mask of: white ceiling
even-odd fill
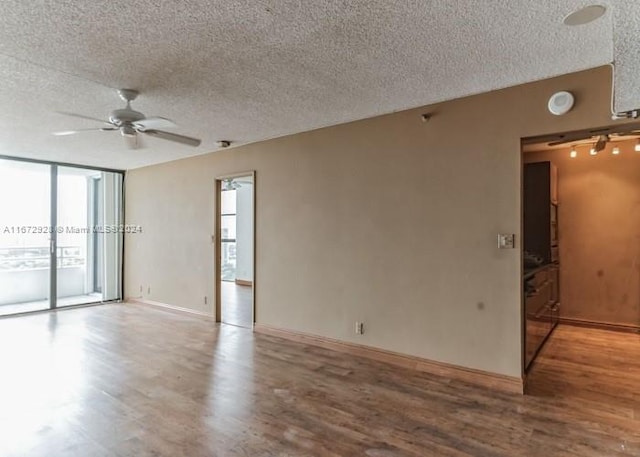
[[[614,57],[616,70],[614,74],[615,94],[614,108],[616,112],[636,110],[640,107],[640,79],[638,75],[640,68],[640,46],[638,40],[640,33],[640,6],[637,0],[615,0],[612,18],[613,25]]]
[[[190,0],[186,1],[130,0],[92,1],[82,0],[46,1],[2,0],[0,10],[0,154],[38,158],[116,168],[133,168],[216,150],[215,141],[223,138],[242,144],[367,117],[598,66],[613,61],[612,13],[586,26],[568,27],[561,24],[565,15],[590,2],[582,0],[406,0],[298,0],[284,1]],[[146,114],[172,118],[179,126],[177,132],[202,138],[204,143],[197,149],[147,137],[145,149],[130,151],[116,132],[93,132],[73,137],[52,137],[52,131],[96,126],[93,122],[61,116],[54,111],[71,111],[101,118],[122,105],[114,88],[131,87],[143,93],[132,106]],[[630,0],[600,2],[626,9],[624,15],[640,18],[640,11]]]

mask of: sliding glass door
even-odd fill
[[[6,160],[0,159],[0,315],[49,309],[51,266],[50,222],[51,194],[51,167],[47,165]]]
[[[122,223],[122,173],[57,165],[0,160],[0,233],[0,260],[0,315],[121,299]]]

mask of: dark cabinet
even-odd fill
[[[557,169],[551,162],[525,163],[523,178],[523,183],[524,249],[530,254],[541,257],[545,263],[557,262],[558,244],[558,220],[557,207],[558,203],[557,178]]]
[[[559,321],[559,303],[560,291],[558,253],[559,248],[558,225],[558,201],[557,168],[550,162],[525,163],[523,177],[523,231],[524,249],[530,258],[537,259],[538,265],[525,269],[523,281],[525,301],[525,368],[529,366]]]
[[[559,311],[558,298],[558,270],[557,266],[550,264],[527,273],[524,278],[525,294],[525,366],[527,369],[557,324]]]

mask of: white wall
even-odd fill
[[[253,281],[253,183],[248,183],[248,181],[252,181],[252,177],[238,178],[242,187],[236,190],[236,279],[238,280]]]

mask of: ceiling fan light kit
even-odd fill
[[[70,135],[87,131],[113,131],[118,130],[125,139],[128,147],[132,149],[136,149],[140,147],[138,135],[143,134],[164,140],[171,141],[185,145],[196,147],[201,144],[202,140],[162,130],[160,129],[175,127],[175,123],[168,119],[160,117],[147,117],[142,113],[131,108],[131,102],[137,98],[139,94],[138,90],[128,89],[119,89],[117,92],[121,99],[126,102],[126,107],[114,110],[111,112],[107,121],[75,113],[59,112],[64,115],[100,122],[109,126],[103,127],[56,132],[52,133],[57,136]]]
[[[228,178],[228,179],[223,180],[222,186],[222,190],[225,191],[231,191],[236,190],[242,187],[236,180],[232,178]]]

